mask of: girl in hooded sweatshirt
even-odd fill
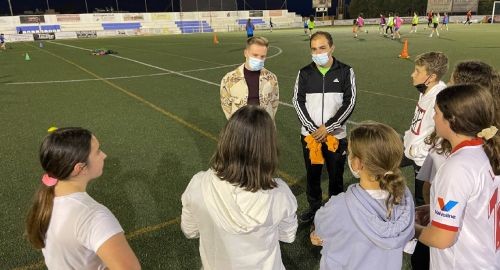
[[[349,186],[347,191],[331,198],[316,214],[314,223],[316,228],[311,234],[311,240],[314,245],[322,245],[320,269],[402,269],[403,247],[414,237],[414,204],[412,196],[398,167],[403,155],[403,145],[397,132],[387,125],[374,122],[366,122],[352,130],[349,136],[349,147],[348,163],[354,177],[360,178],[360,182]]]
[[[283,180],[273,177],[277,169],[278,160],[276,131],[274,122],[266,111],[258,106],[249,105],[241,108],[233,114],[221,133],[216,150],[211,162],[211,168],[194,175],[182,196],[182,205],[181,228],[187,238],[200,238],[199,248],[203,269],[253,269],[285,269],[282,262],[279,241],[290,243],[294,241],[297,228],[296,199],[287,185]]]

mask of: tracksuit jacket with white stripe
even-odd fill
[[[355,75],[353,69],[349,66],[339,61],[334,58],[334,63],[325,75],[321,73],[313,62],[300,70],[297,77],[294,90],[293,103],[298,115],[299,120],[302,124],[301,134],[306,136],[313,132],[324,123],[328,132],[340,140],[347,136],[346,129],[346,122],[354,109],[356,98],[356,92]]]

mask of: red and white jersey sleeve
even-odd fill
[[[467,145],[453,152],[438,171],[431,188],[431,225],[446,230],[457,232],[457,240],[451,247],[444,249],[431,248],[431,269],[500,269],[500,212],[498,190],[500,181],[500,177],[494,175],[488,159],[481,145]]]

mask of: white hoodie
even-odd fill
[[[285,182],[280,179],[275,179],[278,185],[275,189],[250,192],[219,179],[213,170],[199,172],[193,177],[182,196],[182,205],[181,228],[187,238],[200,238],[200,254],[203,266],[205,270],[214,269],[285,269],[282,262],[279,241],[290,243],[294,241],[297,228],[297,221],[296,212],[297,206],[296,199]]]
[[[440,80],[436,85],[431,88],[426,94],[420,94],[410,129],[405,132],[404,137],[404,153],[406,157],[414,161],[417,166],[422,166],[431,146],[425,143],[425,138],[429,136],[434,131],[435,127],[433,117],[435,113],[434,108],[437,94],[446,88],[446,84]]]

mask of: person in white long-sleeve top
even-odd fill
[[[181,229],[187,238],[200,238],[199,248],[203,269],[262,269],[285,269],[282,262],[279,241],[290,243],[294,241],[298,225],[296,216],[297,202],[289,187],[283,180],[273,177],[277,169],[278,160],[276,128],[270,115],[263,109],[253,104],[238,109],[231,117],[221,133],[216,151],[212,159],[210,169],[197,173],[191,180],[182,196],[182,204]]]
[[[427,52],[416,57],[414,70],[411,75],[414,86],[420,94],[409,130],[404,133],[404,156],[401,167],[409,166],[410,165],[414,167],[415,177],[418,173],[429,151],[430,147],[424,140],[434,131],[434,124],[433,117],[435,113],[434,107],[437,94],[447,86],[441,79],[448,70],[448,59],[446,55],[441,52]],[[415,181],[415,204],[418,206],[424,204],[422,192],[423,185],[423,181]]]

